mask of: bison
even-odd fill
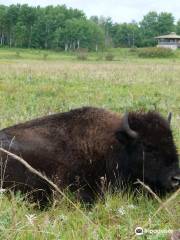
[[[82,107],[84,108],[75,109],[68,112],[54,114],[9,127],[0,131],[0,140],[2,148],[6,149],[15,154],[21,157],[34,168],[43,173],[56,184],[61,189],[69,188],[71,190],[77,192],[81,199],[88,201],[94,199],[95,193],[100,193],[102,186],[102,180],[108,185],[118,188],[128,184],[130,186],[139,179],[147,184],[155,191],[163,194],[179,187],[180,183],[180,173],[178,157],[170,126],[170,119],[165,119],[156,112],[131,112],[127,113],[123,116],[101,108],[89,107]],[[0,152],[1,164],[1,188],[10,188],[24,192],[40,190],[35,193],[38,200],[42,197],[42,192],[51,193],[51,190],[47,183],[31,172],[23,165],[15,159],[8,157],[2,152]]]

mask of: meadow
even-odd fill
[[[180,59],[178,51],[176,57],[165,59],[141,59],[127,49],[119,49],[113,50],[115,57],[114,61],[105,61],[102,53],[90,53],[86,61],[77,60],[74,54],[38,50],[0,49],[0,129],[21,122],[52,113],[66,111],[73,108],[84,106],[94,106],[103,107],[122,114],[127,111],[136,110],[158,110],[165,118],[170,110],[173,114],[172,127],[174,136],[177,147],[180,151]],[[159,211],[160,204],[154,197],[149,199],[145,194],[140,194],[135,198],[129,193],[122,194],[118,192],[113,194],[107,193],[104,201],[99,200],[90,208],[75,200],[67,193],[77,206],[75,208],[63,197],[54,202],[53,206],[42,211],[35,205],[22,200],[22,196],[18,193],[10,198],[2,191],[0,195],[0,239],[12,239],[23,240],[42,239],[85,240],[104,239],[108,240],[119,239],[154,239],[162,240],[167,238],[166,234],[158,230],[176,230],[180,228],[180,196],[176,196],[167,203],[168,212],[163,206]],[[134,230],[138,226],[143,227],[147,233],[141,236],[135,236]],[[171,195],[161,200],[166,201]],[[156,234],[155,232],[149,230],[157,230]]]

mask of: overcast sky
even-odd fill
[[[102,15],[108,17],[108,16],[112,18],[114,22],[130,22],[133,20],[140,21],[149,11],[153,11],[162,12],[162,11],[171,12],[174,16],[176,20],[180,20],[180,0],[58,0],[38,0],[40,1],[32,0],[0,0],[0,4],[4,4],[6,5],[19,3],[23,4],[26,3],[34,6],[38,5],[45,6],[49,5],[66,4],[66,6],[80,9],[84,11],[88,17],[95,15],[101,16]]]

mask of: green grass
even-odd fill
[[[156,110],[166,116],[169,111],[173,112],[172,126],[177,147],[180,151],[180,78],[179,52],[177,51],[177,57],[170,59],[139,59],[127,49],[120,49],[112,50],[116,56],[114,61],[108,62],[101,59],[97,61],[98,55],[94,53],[89,53],[89,60],[81,62],[74,55],[47,51],[12,49],[0,49],[0,129],[10,125],[55,112],[66,111],[72,108],[88,105],[103,107],[121,113],[131,110]],[[160,204],[154,199],[149,199],[145,196],[140,195],[134,200],[130,194],[117,193],[112,195],[107,193],[105,203],[99,200],[90,210],[76,201],[76,204],[88,218],[84,217],[78,210],[73,208],[65,199],[61,199],[49,209],[40,211],[31,204],[23,201],[20,195],[14,196],[10,199],[3,194],[0,195],[0,239],[69,239],[108,239],[135,239],[134,230],[136,226],[144,226],[148,230],[167,230],[179,228],[180,210],[180,195],[168,205],[170,215],[164,209],[153,217]],[[147,234],[137,239],[166,239],[165,235],[155,234]],[[47,59],[43,59],[44,52],[48,54]]]
[[[0,61],[8,63],[8,60],[13,61],[22,61],[23,59],[30,60],[35,60],[62,61],[76,61],[77,63],[77,53],[75,52],[65,52],[55,51],[36,49],[28,49],[10,48],[12,49],[6,48],[0,48]],[[135,48],[136,49],[120,48],[113,48],[106,51],[100,51],[96,53],[94,52],[88,52],[87,55],[87,61],[105,62],[106,56],[109,52],[110,53],[114,56],[113,61],[129,62],[134,61],[137,63],[141,63],[145,60],[144,59],[138,58],[138,54],[139,50]],[[175,62],[179,62],[180,60],[180,50],[176,50],[174,56],[167,58],[161,59],[163,58],[155,58],[154,60],[157,62],[166,63],[169,61]],[[151,62],[151,59],[146,59],[147,62]]]

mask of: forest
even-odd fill
[[[68,51],[74,51],[78,49],[87,49],[91,51],[96,51],[114,47],[143,47],[154,46],[156,43],[155,36],[166,34],[173,32],[180,34],[180,20],[176,21],[174,17],[171,13],[165,12],[158,13],[154,11],[147,13],[140,22],[133,21],[129,23],[117,23],[112,21],[111,17],[97,16],[92,16],[88,18],[83,11],[76,9],[69,8],[65,5],[41,7],[39,6],[33,7],[26,4],[21,4],[6,6],[0,4],[0,46],[3,47],[33,48],[63,50]]]

